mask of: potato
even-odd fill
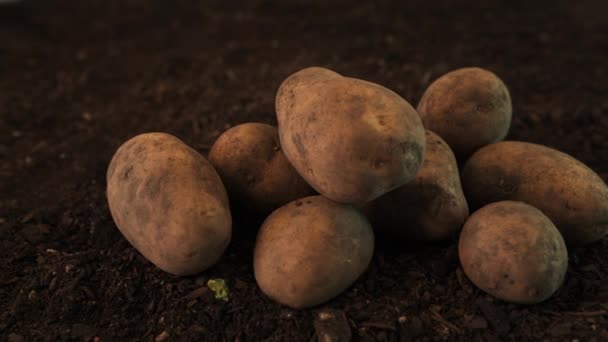
[[[215,264],[223,253],[231,238],[231,218],[227,195],[219,176],[205,158],[175,137],[165,133],[149,133],[139,135],[125,142],[115,153],[107,171],[107,195],[110,211],[117,226],[126,239],[144,256],[162,270],[178,275],[188,275],[200,272]]]
[[[450,146],[459,160],[463,160],[481,147],[504,139],[511,125],[512,107],[509,91],[503,82],[492,72],[479,68],[474,67],[458,69],[448,73],[433,82],[424,93],[417,107],[418,112],[424,124],[425,128],[433,131],[443,138]]]
[[[374,237],[372,229],[366,218],[350,205],[340,204],[320,196],[310,196],[290,203],[274,211],[265,221],[259,231],[254,252],[254,270],[256,281],[263,292],[272,299],[282,304],[295,308],[311,307],[327,301],[336,296],[347,288],[364,272],[372,258],[374,246]]]
[[[504,141],[484,147],[475,153],[465,164],[462,174],[463,187],[470,206],[476,209],[486,204],[502,200],[512,200],[525,202],[539,209],[552,220],[563,236],[567,244],[581,245],[597,241],[608,233],[608,187],[598,175],[582,163],[568,155],[548,147],[530,143],[511,141]]]
[[[342,76],[329,70],[321,68],[309,68],[300,71],[287,78],[279,88],[276,99],[276,107],[280,140],[286,156],[301,176],[319,193],[337,202],[353,204],[365,203],[413,179],[422,164],[425,146],[423,126],[415,110],[402,98],[390,90],[376,84]]]
[[[537,209],[522,202],[502,201],[487,205],[471,215],[464,225],[458,246],[460,262],[466,275],[479,288],[495,297],[510,302],[526,304],[538,303],[547,299],[559,288],[563,281],[567,270],[568,256],[564,240],[549,218]]]
[[[209,160],[219,174],[227,189],[231,199],[242,206],[261,213],[268,213],[275,209],[296,199],[312,195],[314,191],[291,165],[281,150],[277,129],[273,126],[260,123],[246,123],[234,127],[223,133],[213,145],[209,154]]]
[[[464,196],[460,180],[457,162],[449,146],[436,133],[426,130],[426,152],[423,165],[414,180],[388,193],[373,201],[371,207],[372,223],[377,232],[384,232],[394,236],[414,240],[440,240],[449,238],[459,231],[469,214],[468,204]]]

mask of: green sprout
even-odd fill
[[[229,299],[229,290],[224,279],[219,278],[217,279],[210,279],[207,283],[208,288],[212,290],[215,294],[215,298],[223,300],[227,302]]]

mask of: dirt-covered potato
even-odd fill
[[[371,216],[372,224],[376,231],[412,240],[437,240],[446,239],[456,234],[461,228],[469,214],[468,204],[464,196],[460,180],[457,162],[449,146],[436,133],[426,130],[426,152],[423,165],[414,180],[390,192],[371,202]]]
[[[579,245],[590,243],[599,240],[608,233],[608,187],[598,175],[582,163],[567,154],[545,146],[530,143],[513,141],[504,141],[484,147],[475,153],[466,163],[462,172],[463,189],[471,207],[478,208],[486,204],[502,200],[512,200],[525,202],[539,209],[552,220],[568,244]]]
[[[314,191],[292,166],[282,152],[276,127],[261,123],[245,123],[231,128],[222,134],[213,145],[209,154],[209,160],[219,174],[226,187],[230,198],[240,205],[266,215],[273,210],[296,199],[312,195]]]
[[[272,299],[282,304],[296,308],[310,307],[327,301],[336,296],[350,286],[366,269],[372,257],[374,246],[374,237],[372,229],[366,218],[350,205],[340,204],[320,196],[311,196],[294,201],[274,211],[264,222],[258,234],[254,255],[254,270],[256,281],[263,292]]]
[[[564,240],[549,218],[537,209],[522,202],[502,201],[490,204],[473,213],[465,223],[459,241],[459,256],[464,272],[473,283],[482,290],[498,298],[510,302],[528,304],[538,303],[547,299],[559,288],[563,281],[567,270],[568,256]]]
[[[418,115],[408,102],[392,91],[379,85],[357,79],[344,77],[330,70],[315,67],[302,70],[288,77],[279,88],[276,99],[276,107],[280,140],[285,154],[300,175],[319,193],[337,202],[354,204],[367,202],[413,179],[422,164],[425,146],[424,129]]]
[[[511,125],[512,107],[509,91],[503,82],[492,72],[475,67],[454,70],[442,76],[433,82],[424,93],[417,107],[418,112],[426,128],[435,132],[446,141],[460,160],[465,159],[482,146],[496,142],[505,138]]]
[[[110,210],[116,224],[127,240],[144,256],[162,270],[178,275],[187,275],[200,272],[215,264],[223,253],[231,238],[231,218],[227,195],[223,185],[217,173],[205,158],[175,137],[165,133],[148,133],[139,135],[125,142],[115,153],[107,171],[107,196]]]

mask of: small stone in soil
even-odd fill
[[[351,328],[344,312],[340,310],[324,310],[317,313],[314,321],[314,325],[318,341],[321,342],[333,342],[350,341],[352,337]]]
[[[493,327],[500,336],[509,332],[511,327],[508,321],[507,321],[505,313],[496,305],[482,298],[478,298],[475,303],[479,308],[485,317]]]
[[[161,342],[165,341],[170,337],[168,333],[165,330],[155,337],[155,342]]]
[[[401,324],[399,332],[400,337],[400,341],[413,341],[418,337],[424,334],[425,330],[423,323],[418,317],[413,317],[410,319],[405,321],[405,323]],[[401,319],[400,322],[401,323]]]

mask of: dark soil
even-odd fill
[[[454,339],[467,340],[608,340],[608,237],[585,248],[570,250],[570,265],[564,286],[548,301],[531,307],[494,301],[469,283],[459,267],[454,243],[419,247],[379,244],[370,269],[352,288],[320,308],[297,311],[275,304],[261,294],[252,276],[252,245],[259,221],[236,212],[234,240],[219,265],[197,276],[182,278],[163,273],[144,259],[122,237],[112,221],[105,199],[105,172],[113,152],[123,141],[141,132],[162,131],[174,134],[204,154],[217,136],[229,126],[248,121],[275,122],[273,103],[278,84],[287,76],[302,67],[317,65],[385,85],[415,104],[428,83],[448,70],[472,64],[494,70],[510,88],[514,105],[514,120],[510,138],[546,144],[574,155],[608,179],[608,7],[605,1],[530,1],[528,5],[514,5],[512,1],[487,1],[473,6],[461,1],[378,1],[366,6],[347,1],[311,4],[305,0],[247,2],[143,0],[117,1],[27,1],[0,8],[0,340],[35,340],[275,340],[290,341],[309,340],[326,334],[359,340],[393,341]],[[225,278],[232,294],[228,302],[215,299],[205,285],[209,278]]]

